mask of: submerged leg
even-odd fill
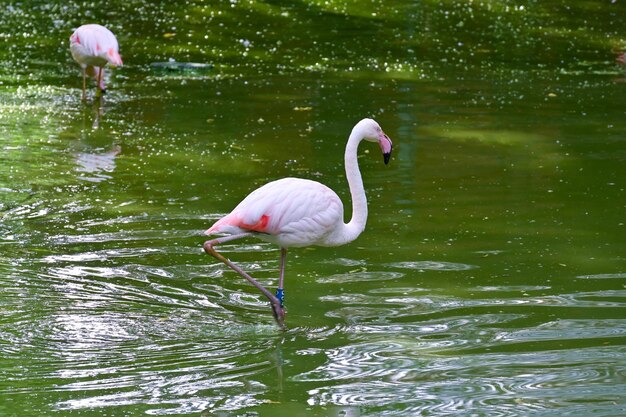
[[[240,234],[232,235],[214,239],[204,243],[203,247],[206,253],[211,255],[224,263],[248,281],[263,293],[267,297],[271,304],[275,320],[281,328],[285,329],[284,321],[285,313],[281,301],[264,287],[257,281],[239,267],[218,252],[213,247],[222,243],[241,238],[251,236],[251,233],[242,233]]]

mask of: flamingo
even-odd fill
[[[108,29],[103,26],[96,24],[86,24],[78,28],[70,37],[70,50],[73,58],[81,67],[83,71],[83,76],[82,99],[86,100],[86,76],[90,74],[97,82],[97,86],[99,90],[96,94],[105,93],[105,86],[103,76],[104,66],[108,63],[113,66],[122,66],[122,60],[119,54],[119,48],[117,40],[113,33]]]
[[[336,193],[326,186],[316,181],[298,178],[285,178],[270,182],[253,191],[236,206],[233,211],[215,222],[205,233],[208,235],[219,234],[225,235],[205,242],[203,246],[205,252],[230,267],[262,292],[270,302],[275,320],[281,328],[285,329],[284,290],[284,280],[287,249],[313,245],[330,247],[346,244],[356,239],[365,229],[367,217],[367,201],[357,159],[357,149],[362,140],[378,143],[383,154],[384,163],[388,164],[392,150],[392,142],[375,120],[366,118],[358,122],[352,130],[347,142],[344,159],[346,175],[352,200],[352,217],[348,224],[344,223],[344,210],[342,202]],[[280,249],[280,267],[278,287],[275,296],[247,273],[216,250],[216,246],[223,243],[251,236],[278,245]]]

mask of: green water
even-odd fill
[[[621,416],[626,414],[626,262],[625,255],[626,69],[614,63],[617,52],[626,49],[626,1],[584,1],[460,2],[215,1],[159,2],[113,0],[108,2],[6,1],[0,10],[0,163],[0,416],[514,416]],[[384,167],[377,147],[362,143],[359,158],[371,212],[366,230],[352,245],[290,250],[286,278],[287,332],[276,328],[267,301],[240,277],[202,252],[203,231],[257,186],[283,176],[299,176],[324,182],[350,204],[343,169],[343,149],[352,125],[364,117],[374,117],[395,143],[393,159]],[[81,73],[69,54],[68,39],[75,26],[96,20],[117,34],[125,66],[110,72],[106,97],[81,101]],[[271,245],[252,239],[222,246],[225,253],[271,289],[276,286],[279,250]],[[202,68],[170,70],[149,65],[170,60],[208,64]]]

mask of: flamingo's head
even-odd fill
[[[371,142],[377,142],[379,145],[383,154],[385,165],[389,162],[393,146],[391,140],[383,131],[379,124],[375,120],[366,118],[361,120],[354,128],[352,132],[358,131],[360,136],[364,139]]]

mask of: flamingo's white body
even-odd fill
[[[86,76],[90,75],[97,81],[99,90],[105,92],[105,87],[103,74],[104,68],[107,63],[113,66],[120,66],[123,64],[119,52],[119,48],[117,40],[113,33],[103,26],[96,24],[88,24],[79,27],[70,37],[70,50],[73,58],[81,67],[83,71],[83,100],[86,96]]]
[[[287,248],[313,245],[326,246],[334,246],[344,243],[341,235],[336,233],[340,230],[338,223],[343,224],[343,204],[335,192],[319,182],[297,178],[284,178],[266,184],[249,194],[232,212],[215,223],[206,233],[225,233],[231,235],[252,232],[257,232],[256,236],[262,240]]]
[[[345,153],[345,168],[353,205],[350,223],[344,223],[343,205],[336,193],[326,186],[318,182],[299,178],[286,178],[271,182],[253,191],[229,214],[219,220],[207,230],[206,234],[226,234],[227,236],[205,242],[204,247],[205,251],[228,265],[262,291],[271,302],[275,317],[281,328],[284,324],[284,310],[282,304],[282,296],[286,248],[314,245],[323,246],[336,246],[348,243],[357,238],[365,228],[367,217],[367,203],[357,159],[358,144],[363,140],[378,143],[384,156],[384,163],[388,162],[392,149],[392,142],[373,119],[363,119],[353,128],[347,143]],[[214,246],[224,242],[251,235],[281,246],[281,266],[278,291],[276,297],[268,291],[241,269],[216,251]]]

